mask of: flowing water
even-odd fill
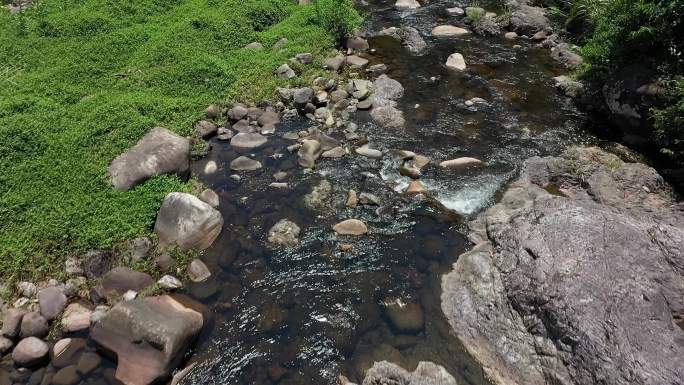
[[[303,172],[285,146],[295,143],[281,138],[285,132],[305,129],[314,124],[303,120],[283,122],[267,146],[251,153],[265,165],[261,170],[242,173],[239,181],[230,177],[229,162],[240,154],[224,142],[215,141],[208,157],[194,165],[200,171],[207,160],[217,161],[220,171],[202,180],[219,193],[226,228],[205,260],[216,273],[212,281],[190,287],[188,292],[214,309],[215,320],[190,357],[197,365],[184,384],[335,384],[340,373],[359,383],[365,370],[378,360],[393,361],[411,370],[421,359],[440,363],[463,384],[478,383],[482,380],[450,333],[439,306],[440,277],[469,246],[463,232],[465,221],[494,202],[506,183],[515,177],[523,160],[534,155],[556,154],[569,145],[592,141],[583,131],[584,117],[553,89],[552,77],[563,72],[550,58],[549,52],[525,40],[514,41],[470,35],[456,38],[430,38],[430,30],[438,24],[461,24],[447,15],[445,9],[458,4],[435,2],[414,11],[396,11],[388,1],[359,7],[367,14],[366,31],[370,36],[389,26],[411,26],[418,29],[429,44],[422,55],[412,54],[390,37],[371,37],[370,44],[375,51],[365,55],[372,63],[387,63],[389,76],[401,82],[406,92],[398,104],[406,116],[406,127],[400,130],[378,127],[363,111],[351,115],[372,146],[380,150],[407,149],[437,161],[469,155],[487,161],[487,166],[458,171],[441,169],[432,162],[421,178],[435,200],[412,198],[398,194],[410,181],[398,174],[398,159],[370,160],[355,155],[333,160],[319,159],[314,172]],[[303,228],[300,246],[294,249],[269,248],[264,240],[270,227],[281,218],[288,218]],[[391,323],[384,305],[398,300],[409,305],[398,309],[407,317],[424,317],[423,329],[407,331]],[[330,226],[351,217],[363,219],[370,227],[370,235],[353,239],[337,238]],[[304,206],[304,196],[324,179],[332,186],[330,202],[318,210]],[[348,189],[378,195],[381,205],[348,208],[344,205]],[[463,53],[469,69],[461,74],[443,66],[453,52]],[[287,171],[289,190],[279,190],[268,187],[277,171]],[[469,108],[463,103],[474,96],[488,101]],[[342,242],[352,244],[352,252],[340,252]]]
[[[556,93],[551,78],[563,72],[550,58],[549,52],[523,40],[514,41],[470,35],[456,38],[431,38],[430,30],[438,24],[461,24],[444,11],[454,3],[435,2],[414,11],[396,11],[388,1],[360,7],[367,14],[366,31],[370,37],[387,26],[413,26],[425,36],[429,46],[420,56],[410,53],[391,37],[373,37],[368,40],[375,51],[364,55],[374,63],[388,64],[389,76],[401,82],[406,91],[398,106],[406,116],[406,127],[400,130],[378,127],[361,111],[351,116],[372,146],[380,150],[407,149],[437,161],[465,156],[486,160],[487,166],[460,171],[440,169],[431,163],[420,178],[436,200],[412,198],[399,194],[410,180],[398,174],[398,159],[368,160],[359,156],[318,160],[315,172],[308,173],[297,167],[296,156],[283,148],[295,142],[280,138],[285,132],[305,129],[314,124],[303,120],[284,122],[267,146],[253,153],[265,165],[261,170],[242,173],[240,181],[230,178],[229,162],[240,154],[223,142],[215,141],[208,157],[194,166],[199,171],[208,159],[219,163],[219,172],[203,180],[219,193],[226,228],[206,259],[217,273],[210,282],[190,287],[189,292],[214,309],[215,321],[190,357],[197,365],[184,384],[335,384],[340,373],[360,383],[363,373],[374,361],[389,360],[411,369],[422,359],[440,363],[462,384],[480,384],[481,378],[450,333],[439,306],[440,277],[469,246],[463,232],[465,220],[493,203],[507,182],[515,177],[523,160],[534,155],[556,154],[569,145],[592,141],[583,132],[584,118],[569,101]],[[270,227],[281,218],[288,218],[303,228],[300,246],[294,249],[269,248],[264,240]],[[336,238],[330,226],[351,217],[363,219],[369,226],[371,234],[355,239]],[[423,329],[408,331],[391,323],[384,304],[398,301],[411,305],[398,309],[406,317],[425,317]],[[331,201],[319,210],[304,205],[304,196],[324,178],[332,184]],[[380,196],[380,205],[348,208],[344,205],[348,189]],[[459,74],[442,65],[453,51],[464,54],[469,70]],[[290,189],[280,190],[267,187],[276,171],[287,171]],[[488,101],[469,108],[463,102],[476,96]],[[340,252],[342,242],[353,244],[352,252]]]

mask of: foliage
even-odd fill
[[[470,6],[472,7],[467,7],[465,10],[466,17],[469,23],[476,23],[480,21],[486,15],[486,11],[483,8],[475,6]]]
[[[13,279],[43,277],[63,268],[65,256],[92,248],[108,248],[123,241],[149,232],[163,198],[169,191],[190,191],[192,186],[172,177],[155,178],[129,191],[115,191],[110,186],[105,172],[112,159],[137,141],[153,126],[159,125],[187,135],[207,104],[234,99],[247,102],[272,98],[275,87],[287,84],[273,74],[273,70],[297,53],[310,52],[317,58],[327,55],[339,33],[333,36],[325,26],[316,20],[313,7],[297,7],[285,0],[95,0],[42,0],[19,16],[0,10],[0,111],[0,276],[6,282]],[[283,36],[290,40],[282,50],[252,51],[242,47],[256,40],[268,47]],[[309,81],[321,72],[318,59],[299,76],[300,81]],[[346,20],[356,21],[345,4]]]
[[[361,24],[362,20],[361,16],[356,12],[350,0],[314,0],[315,17],[313,19],[314,23],[330,33],[335,38],[338,43],[343,41],[347,37]]]
[[[653,109],[654,120],[655,136],[658,144],[662,147],[661,152],[673,158],[679,164],[684,164],[684,79],[680,78],[672,82],[670,89],[667,106],[661,109]]]

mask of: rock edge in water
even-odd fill
[[[442,278],[442,308],[456,336],[482,368],[483,373],[493,384],[595,384],[598,378],[602,384],[650,384],[680,383],[684,375],[681,359],[684,355],[684,330],[676,326],[673,316],[681,316],[684,307],[684,208],[675,202],[672,192],[655,170],[642,164],[625,162],[596,148],[571,148],[559,157],[531,158],[525,162],[521,178],[510,186],[501,201],[470,223],[470,238],[477,246],[460,256],[452,271]]]

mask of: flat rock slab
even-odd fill
[[[241,156],[231,161],[230,166],[231,170],[236,171],[253,171],[262,168],[262,164],[258,161],[250,158],[246,156]]]
[[[457,385],[458,383],[454,377],[443,367],[431,362],[421,361],[414,372],[410,372],[395,364],[386,361],[374,362],[372,367],[368,370],[364,379],[361,385],[376,385],[380,384],[403,385]]]
[[[128,385],[147,385],[165,378],[179,364],[187,350],[194,341],[205,323],[201,305],[187,298],[165,295],[122,302],[115,306],[98,322],[92,328],[91,337],[104,352],[117,357],[116,379]]]
[[[113,160],[108,169],[112,184],[116,189],[127,190],[144,181],[155,176],[165,174],[176,174],[183,178],[189,173],[190,149],[190,143],[188,139],[180,136],[164,128],[156,127],[151,130],[131,148]]]
[[[440,167],[445,168],[459,168],[475,166],[483,165],[485,163],[478,159],[470,157],[463,157],[444,161],[440,163]]]
[[[167,195],[162,204],[155,223],[155,232],[158,236],[160,246],[175,244],[184,250],[194,249],[203,250],[210,246],[222,231],[223,218],[220,212],[191,194],[176,192],[172,192]]]

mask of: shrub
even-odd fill
[[[653,110],[655,134],[657,142],[661,148],[661,152],[671,157],[679,164],[684,164],[684,79],[680,78],[672,82],[668,98],[668,107]]]
[[[340,43],[349,36],[357,28],[361,25],[362,19],[349,0],[314,0],[313,6],[315,13],[313,22],[327,31]]]

